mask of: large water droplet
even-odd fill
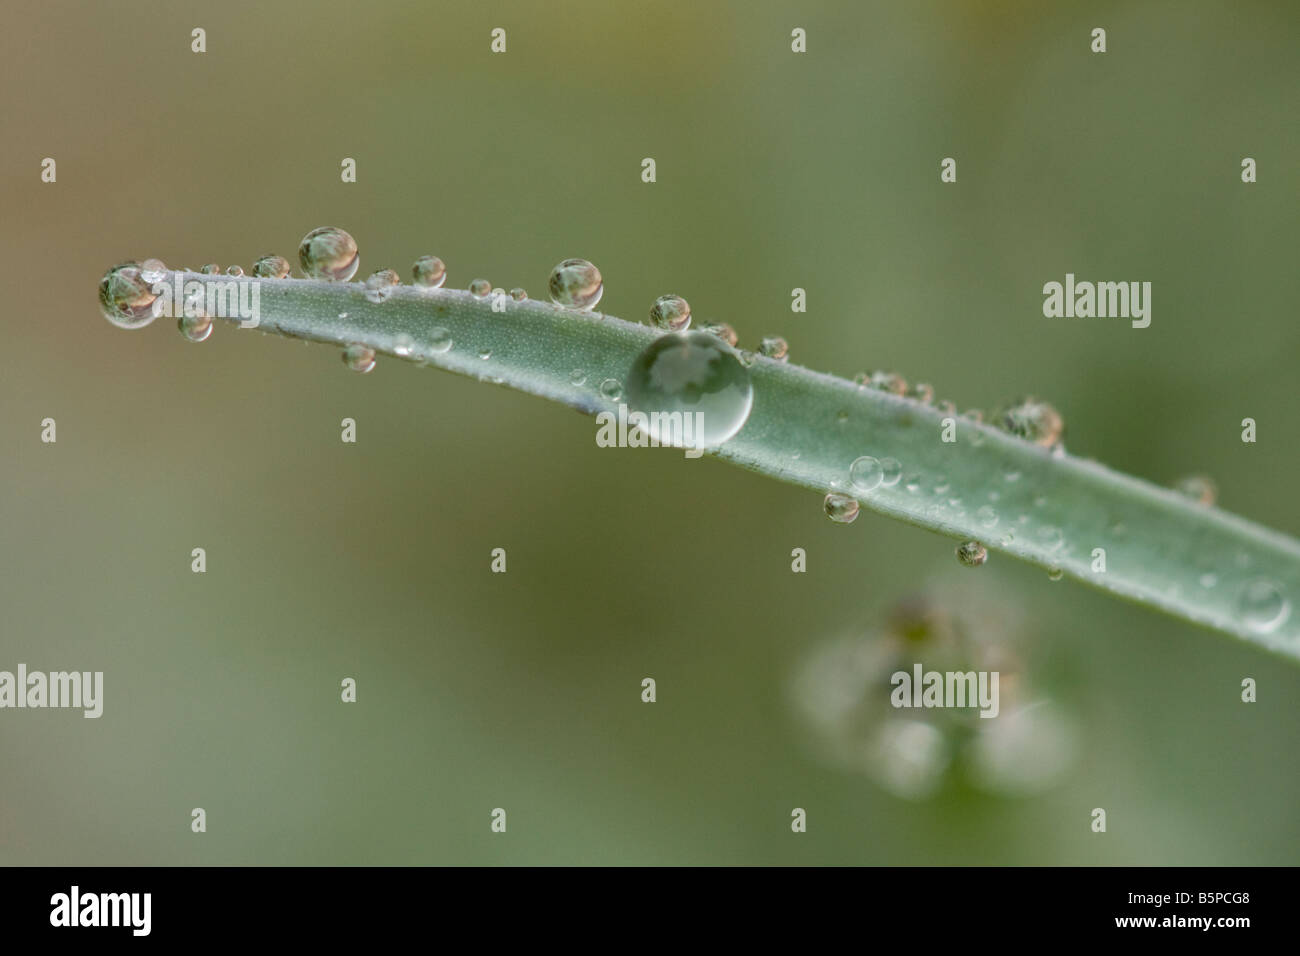
[[[469,283],[468,290],[474,296],[481,299],[486,298],[491,294],[492,286],[489,280],[481,278],[476,278]]]
[[[874,457],[862,456],[853,461],[849,468],[850,480],[856,490],[863,492],[871,492],[883,483],[883,470],[882,463]]]
[[[601,275],[595,265],[585,259],[571,258],[562,261],[555,267],[550,276],[548,286],[551,298],[556,304],[570,308],[590,309],[598,303],[603,293],[603,283]]]
[[[676,332],[683,331],[689,327],[691,322],[691,310],[688,302],[680,296],[671,294],[658,297],[652,306],[649,315],[651,324],[659,329]]]
[[[422,289],[435,289],[442,286],[446,278],[446,268],[444,263],[440,258],[430,255],[420,256],[414,263],[412,270],[412,278],[415,286]]]
[[[857,518],[860,511],[860,504],[855,498],[832,493],[825,496],[823,505],[826,515],[837,523],[851,523]]]
[[[611,378],[607,378],[602,381],[599,386],[599,392],[605,398],[611,401],[617,402],[622,398],[623,392],[623,386],[618,380]]]
[[[984,545],[977,541],[971,540],[958,545],[955,553],[960,563],[967,567],[976,567],[984,564],[987,559],[987,550]]]
[[[735,352],[714,336],[699,330],[667,334],[650,343],[635,359],[627,375],[628,405],[650,417],[650,434],[662,443],[671,443],[665,430],[691,436],[691,447],[714,447],[733,437],[745,423],[752,407],[753,395],[749,372],[740,362]]]
[[[177,321],[177,327],[183,337],[192,342],[202,342],[211,336],[214,325],[213,319],[209,316],[199,313],[182,315]]]
[[[511,289],[509,293],[511,299],[517,302],[527,300],[527,294],[526,290],[520,287],[516,287]]]
[[[359,344],[353,344],[346,347],[342,354],[342,359],[345,365],[354,372],[367,373],[373,369],[376,363],[376,356],[373,349]]]
[[[388,269],[381,269],[371,274],[365,281],[365,295],[368,300],[375,303],[381,303],[391,296],[393,292],[400,284],[400,278],[394,270]]]
[[[415,356],[416,352],[416,345],[415,341],[411,335],[404,333],[400,333],[394,337],[393,350],[395,354],[402,358],[411,358]]]
[[[303,239],[299,248],[299,260],[304,273],[309,277],[331,281],[348,281],[354,276],[359,266],[359,251],[355,241],[351,235],[338,227],[320,227],[309,232]]]
[[[291,266],[287,259],[278,255],[268,255],[260,257],[253,265],[252,275],[261,278],[283,279],[288,277],[291,271]]]
[[[156,318],[154,307],[157,296],[142,275],[140,266],[133,262],[127,262],[114,267],[106,272],[99,283],[99,300],[102,314],[113,324],[123,329],[137,329],[145,327]]]
[[[1246,625],[1251,629],[1260,633],[1269,633],[1281,626],[1288,618],[1291,612],[1291,606],[1289,601],[1275,584],[1267,579],[1258,578],[1245,583],[1238,595],[1238,608]]]

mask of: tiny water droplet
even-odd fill
[[[733,327],[726,323],[711,323],[702,327],[701,331],[711,334],[717,337],[733,348],[738,344],[738,336]]]
[[[440,288],[446,280],[446,270],[445,263],[439,257],[431,255],[425,255],[416,259],[412,268],[412,279],[415,286],[424,290],[430,290]]]
[[[582,258],[572,258],[561,261],[553,270],[548,281],[548,289],[553,302],[564,307],[580,309],[591,309],[598,303],[603,294],[603,282],[601,274],[594,264]]]
[[[368,300],[374,303],[381,303],[390,297],[395,289],[400,285],[400,278],[394,270],[388,269],[380,269],[370,275],[365,281],[365,295]]]
[[[429,343],[429,348],[431,352],[440,354],[448,352],[452,348],[453,344],[452,335],[448,329],[441,327],[433,327],[428,331]]]
[[[956,557],[962,565],[968,567],[977,567],[983,565],[987,559],[987,548],[978,541],[971,540],[959,544],[956,548]]]
[[[1048,580],[1055,582],[1059,581],[1063,578],[1064,572],[1060,566],[1054,565],[1050,565],[1048,571]]]
[[[904,483],[905,489],[910,493],[914,494],[919,492],[921,487],[919,475],[913,474],[908,476]]]
[[[850,481],[857,490],[863,492],[869,492],[880,486],[883,480],[883,470],[881,462],[872,456],[862,456],[853,461],[849,470]]]
[[[140,265],[140,275],[144,282],[151,286],[156,283],[161,282],[166,275],[167,271],[166,265],[160,260],[156,258],[147,258]]]
[[[1060,528],[1048,525],[1039,528],[1037,532],[1037,536],[1042,545],[1050,551],[1054,551],[1060,548],[1063,543],[1063,534]]]
[[[983,527],[990,528],[996,525],[999,519],[997,511],[991,505],[982,505],[976,512],[976,518]]]
[[[1212,479],[1204,475],[1189,475],[1178,480],[1173,487],[1179,493],[1200,505],[1208,507],[1214,505],[1218,496],[1217,486]]]
[[[599,390],[600,394],[605,398],[611,401],[617,402],[622,398],[623,390],[622,385],[618,380],[611,378],[607,378],[600,383]]]
[[[395,336],[393,344],[393,350],[395,354],[402,358],[410,358],[416,353],[416,344],[413,338],[409,334],[401,333]]]
[[[751,368],[757,359],[754,352],[747,350],[742,350],[737,353],[738,362],[745,368]]]
[[[481,299],[488,297],[491,293],[492,287],[489,280],[481,278],[477,278],[470,282],[468,288],[469,292],[474,296]]]
[[[908,391],[908,396],[924,404],[929,405],[933,401],[934,395],[934,390],[933,386],[927,383],[915,383]]]
[[[241,277],[244,275],[244,271],[240,265],[230,265],[226,271],[227,275],[234,277]]]
[[[1217,575],[1208,572],[1201,575],[1199,579],[1199,582],[1202,588],[1211,589],[1215,587],[1218,580]]]
[[[483,349],[478,353],[478,357],[482,360],[487,360],[491,359],[492,355],[492,351],[489,349]]]
[[[826,495],[823,504],[826,515],[833,521],[840,523],[852,523],[858,516],[860,509],[860,504],[855,498],[832,493]]]
[[[1017,482],[1021,476],[1020,471],[1012,469],[1004,472],[1003,477],[1004,481],[1011,483]]]
[[[850,416],[847,410],[842,409],[837,412],[836,417],[837,424],[843,425],[849,421]]]
[[[137,329],[145,327],[155,319],[155,304],[157,296],[142,275],[140,266],[133,262],[127,262],[109,269],[102,278],[99,285],[99,300],[102,314],[113,324],[123,329]]]
[[[1059,443],[1063,435],[1064,423],[1060,413],[1051,405],[1031,397],[1024,397],[1001,409],[993,416],[992,423],[1011,434],[1045,448],[1051,448]]]
[[[886,487],[891,487],[898,484],[902,475],[902,465],[898,460],[891,457],[888,457],[881,460],[882,477],[882,485]]]
[[[221,269],[218,263],[207,263],[201,267],[200,272],[201,274],[212,275],[220,274]]]
[[[192,342],[202,342],[210,337],[215,323],[211,317],[201,314],[187,314],[177,319],[177,327],[183,337]]]
[[[935,407],[943,416],[951,416],[955,414],[956,410],[955,404],[949,400],[941,400]]]
[[[970,409],[962,413],[962,417],[967,420],[976,423],[982,423],[984,419],[984,415],[981,409]]]
[[[509,293],[513,301],[523,301],[527,299],[527,293],[523,288],[518,287],[511,289]]]
[[[665,334],[654,340],[638,355],[627,375],[629,406],[652,417],[650,433],[662,443],[704,448],[719,445],[733,437],[743,427],[752,407],[753,393],[750,375],[734,351],[713,335],[698,330]],[[668,430],[679,431],[680,441],[674,441]],[[655,412],[664,420],[657,426]]]
[[[343,349],[342,358],[345,365],[354,372],[367,373],[373,369],[376,363],[376,356],[374,350],[366,346],[358,344],[352,344]]]
[[[681,297],[673,294],[669,294],[658,297],[650,308],[649,316],[651,324],[655,327],[663,330],[675,332],[683,331],[689,327],[691,322],[691,311],[688,301]]]
[[[903,376],[893,372],[877,370],[868,375],[864,373],[860,373],[856,380],[860,386],[865,386],[872,389],[900,396],[905,395],[908,389],[908,384]]]
[[[303,273],[312,278],[330,281],[348,281],[354,276],[359,266],[359,252],[356,242],[350,234],[338,227],[320,227],[308,233],[301,242],[298,254]]]
[[[1246,583],[1239,592],[1237,605],[1244,621],[1250,629],[1259,633],[1270,633],[1282,625],[1288,618],[1291,612],[1290,602],[1273,582],[1263,578],[1257,578]]]
[[[784,338],[777,336],[764,337],[760,342],[758,350],[760,354],[769,358],[780,361],[786,361],[788,357],[789,346]]]
[[[586,373],[581,369],[574,369],[570,374],[570,382],[575,386],[582,386],[586,381]]]
[[[259,278],[282,279],[289,277],[291,270],[291,266],[288,260],[278,255],[266,255],[257,259],[252,268],[252,275]]]

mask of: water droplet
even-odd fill
[[[1048,579],[1053,582],[1059,581],[1063,578],[1064,572],[1060,566],[1054,565],[1050,565],[1048,571]]]
[[[492,356],[492,351],[489,349],[483,349],[478,353],[478,357],[482,360],[489,360]]]
[[[864,456],[856,459],[850,466],[849,472],[850,480],[857,490],[863,492],[869,492],[880,486],[883,480],[883,470],[882,463],[874,457]]]
[[[513,301],[523,301],[527,299],[527,293],[523,288],[518,287],[511,289],[509,293]]]
[[[445,264],[438,256],[425,255],[416,259],[412,268],[412,277],[414,285],[420,289],[429,290],[439,288],[443,285],[446,279],[446,269]]]
[[[127,262],[114,267],[106,272],[99,283],[99,300],[102,314],[113,324],[123,329],[140,329],[151,323],[156,317],[154,308],[157,296],[142,276],[140,267],[135,262]]]
[[[899,396],[905,395],[909,386],[904,377],[894,372],[882,371],[875,371],[870,376],[866,383],[870,388]]]
[[[902,464],[896,459],[888,457],[881,460],[882,478],[882,485],[886,487],[891,487],[897,485],[902,475]]]
[[[354,276],[359,266],[359,252],[356,242],[350,234],[338,227],[320,227],[309,232],[301,242],[298,253],[301,267],[306,275],[312,278],[330,281],[348,281]]]
[[[570,381],[575,386],[582,386],[586,381],[586,373],[581,369],[574,369],[570,374]]]
[[[242,277],[244,274],[242,267],[238,265],[231,265],[226,269],[227,275],[234,277]]]
[[[860,511],[860,504],[855,498],[832,493],[825,496],[824,503],[824,511],[830,519],[838,523],[851,523],[857,518]]]
[[[1060,528],[1048,525],[1039,528],[1037,532],[1037,536],[1043,547],[1050,551],[1054,551],[1059,549],[1063,543],[1063,534]]]
[[[1175,483],[1174,490],[1202,506],[1213,506],[1217,500],[1218,492],[1215,482],[1207,476],[1201,475],[1190,475],[1180,479]]]
[[[144,282],[151,286],[162,281],[167,274],[167,267],[162,261],[156,258],[147,258],[140,265],[140,275]]]
[[[650,322],[655,327],[663,330],[676,332],[686,330],[691,324],[691,310],[688,302],[680,296],[670,294],[661,296],[653,303],[649,313]]]
[[[702,327],[701,330],[707,333],[714,335],[723,341],[728,345],[734,348],[738,342],[738,336],[733,327],[726,323],[711,323]]]
[[[345,365],[354,372],[367,373],[373,369],[376,363],[376,356],[373,349],[359,344],[353,344],[348,346],[343,350],[342,359]]]
[[[200,313],[184,315],[177,320],[177,327],[183,337],[192,342],[202,342],[210,337],[215,323],[211,317]]]
[[[1021,476],[1020,471],[1012,469],[1005,472],[1003,476],[1004,481],[1011,483],[1017,482]]]
[[[1244,621],[1250,629],[1259,633],[1269,633],[1281,626],[1288,618],[1291,612],[1290,602],[1273,582],[1262,578],[1258,578],[1245,583],[1238,596],[1238,607]]]
[[[489,280],[481,278],[473,279],[469,284],[468,289],[471,294],[477,298],[487,298],[491,293],[492,287]]]
[[[920,492],[920,475],[913,474],[908,476],[903,485],[907,491],[914,494]]]
[[[956,410],[955,404],[949,400],[941,400],[935,407],[943,416],[951,416],[955,414]]]
[[[288,277],[291,271],[291,265],[284,257],[276,255],[267,255],[259,258],[254,264],[252,270],[252,275],[261,278],[282,279]]]
[[[617,402],[622,398],[623,392],[622,384],[618,380],[611,378],[607,378],[600,383],[599,390],[600,394],[605,398],[611,401]]]
[[[999,519],[997,511],[991,505],[985,505],[976,510],[976,518],[983,527],[990,528],[995,526]]]
[[[1049,404],[1030,397],[1025,397],[998,411],[991,422],[1009,433],[1045,448],[1051,448],[1059,443],[1063,435],[1064,423],[1058,411]]]
[[[218,263],[207,263],[201,267],[200,272],[201,274],[212,275],[220,274],[221,269]]]
[[[400,278],[394,270],[388,269],[381,269],[371,274],[365,281],[365,296],[370,302],[379,303],[385,301],[400,284]]]
[[[742,350],[737,353],[738,360],[743,367],[748,369],[752,367],[756,361],[756,357],[754,352],[747,350]]]
[[[959,544],[956,549],[956,556],[962,565],[968,567],[976,567],[984,564],[987,559],[987,550],[984,545],[977,541],[971,540]]]
[[[749,373],[732,350],[715,336],[698,330],[665,334],[651,342],[637,357],[628,373],[628,400],[632,409],[651,416],[649,433],[662,443],[686,445],[690,447],[714,447],[733,437],[745,423],[752,407],[753,393]],[[670,430],[678,433],[682,441],[672,441]],[[662,421],[656,426],[656,412]]]
[[[572,258],[561,261],[553,270],[548,281],[549,292],[553,302],[564,307],[580,309],[590,309],[598,303],[603,294],[603,281],[600,273],[594,264],[582,258]]]
[[[416,344],[413,338],[408,334],[402,333],[394,336],[393,346],[393,350],[396,355],[402,358],[410,358],[416,353]]]
[[[429,349],[432,353],[437,353],[439,354],[447,352],[452,348],[453,344],[452,335],[448,329],[441,327],[435,327],[430,329],[428,333]]]
[[[777,336],[764,337],[760,342],[758,350],[763,356],[780,361],[787,361],[789,348],[788,344],[784,338]]]
[[[929,405],[933,401],[934,395],[934,389],[932,385],[925,383],[917,383],[908,390],[908,396],[924,404]]]
[[[962,413],[962,417],[967,420],[976,423],[982,423],[984,418],[983,410],[977,409],[970,409]]]

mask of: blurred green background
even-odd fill
[[[583,255],[603,270],[608,312],[638,319],[662,292],[685,295],[699,320],[730,321],[750,348],[766,333],[786,336],[794,362],[841,374],[894,368],[968,409],[1035,392],[1063,410],[1070,450],[1163,484],[1194,470],[1215,476],[1224,508],[1295,534],[1296,425],[1297,15],[1294,3],[341,3],[25,3],[0,40],[5,147],[0,156],[7,358],[0,381],[3,503],[0,668],[104,670],[105,715],[96,722],[67,711],[0,711],[0,862],[15,864],[1296,863],[1300,667],[997,556],[976,573],[957,568],[950,541],[866,512],[849,528],[825,520],[819,496],[711,461],[685,462],[679,452],[598,450],[593,421],[522,394],[386,360],[369,376],[348,375],[334,350],[221,328],[199,347],[162,322],[130,334],[102,320],[93,297],[100,274],[121,259],[156,255],[174,267],[289,255],[311,227],[339,224],[359,240],[363,275],[431,252],[447,260],[450,286],[481,276],[539,294],[555,261]],[[897,600],[923,586],[942,596],[973,585],[987,604],[1019,615],[1033,665],[1079,728],[1078,754],[1056,785],[1035,795],[998,796],[952,778],[930,799],[902,800],[866,775],[825,763],[788,702],[791,677],[827,640],[870,634]],[[1153,282],[1153,324],[1043,318],[1041,286],[1064,277]],[[341,417],[359,421],[358,445],[338,441]],[[508,549],[508,574],[488,573],[492,548]],[[1259,161],[1259,183],[1240,183],[1241,157]],[[1108,53],[1089,53],[1092,27],[1108,29]],[[1091,808],[1107,808],[1108,834],[1089,832]],[[1258,419],[1258,445],[1238,440],[1244,416]],[[357,678],[358,703],[339,703],[342,677]],[[790,833],[791,808],[808,809],[808,833]],[[789,312],[794,286],[808,289],[808,314]],[[508,53],[489,53],[489,31],[507,29]],[[207,548],[208,573],[190,573],[191,548]],[[190,833],[190,808],[206,808],[208,833]],[[492,808],[508,810],[508,834],[489,832]],[[808,550],[808,573],[790,573],[791,548]],[[958,159],[958,183],[938,182],[945,156]],[[1245,676],[1259,681],[1258,704],[1238,700]],[[358,183],[340,183],[341,158],[357,159]],[[39,442],[44,417],[58,420],[58,444]],[[658,680],[658,703],[640,702],[642,677]],[[808,53],[790,53],[792,28],[807,29]],[[39,181],[44,156],[58,160],[57,184]],[[644,156],[657,159],[658,183],[639,181]],[[207,29],[207,53],[189,51],[193,27]]]

